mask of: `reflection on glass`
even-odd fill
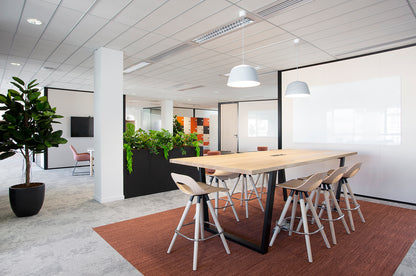
[[[311,87],[312,97],[293,100],[294,110],[294,122],[293,126],[294,136],[294,142],[303,143],[379,144],[394,145],[399,145],[401,141],[401,109],[400,76],[375,79],[317,87]]]
[[[249,111],[248,114],[248,137],[276,137],[275,128],[270,127],[272,123],[276,120],[277,114],[277,110],[268,110],[260,111]]]

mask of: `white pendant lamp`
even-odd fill
[[[310,91],[306,82],[305,82],[297,80],[296,81],[289,83],[286,90],[285,97],[305,97],[310,96]],[[297,79],[299,79],[298,59],[297,46],[298,42],[299,44],[299,39],[295,39],[294,42],[296,46],[296,51],[297,75]]]
[[[244,24],[242,30],[242,52],[243,64],[236,66],[232,68],[228,79],[227,86],[232,87],[240,88],[253,87],[260,85],[257,73],[255,68],[249,65],[244,64]],[[246,15],[245,11],[240,12],[240,17],[244,17]]]

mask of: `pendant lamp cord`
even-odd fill
[[[242,54],[243,64],[245,64],[244,51],[244,25],[243,23],[242,30]]]
[[[299,42],[298,42],[296,43],[295,44],[296,63],[296,67],[297,77],[297,82],[299,79],[299,62],[298,57],[299,59],[298,54],[298,46]]]

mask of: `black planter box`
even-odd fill
[[[124,151],[124,194],[125,198],[128,198],[156,193],[178,189],[171,177],[170,173],[174,172],[188,175],[198,181],[199,179],[199,173],[197,168],[170,163],[169,160],[166,160],[163,155],[163,151],[160,151],[158,155],[152,154],[148,149],[143,149],[139,150],[133,150],[133,159],[132,166],[133,170],[131,174],[127,171],[125,153]],[[169,159],[176,158],[196,156],[195,147],[185,147],[186,155],[182,155],[181,148],[175,148],[169,152]]]

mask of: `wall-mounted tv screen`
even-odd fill
[[[77,117],[71,116],[71,137],[93,137],[94,131],[94,122],[93,117]]]

